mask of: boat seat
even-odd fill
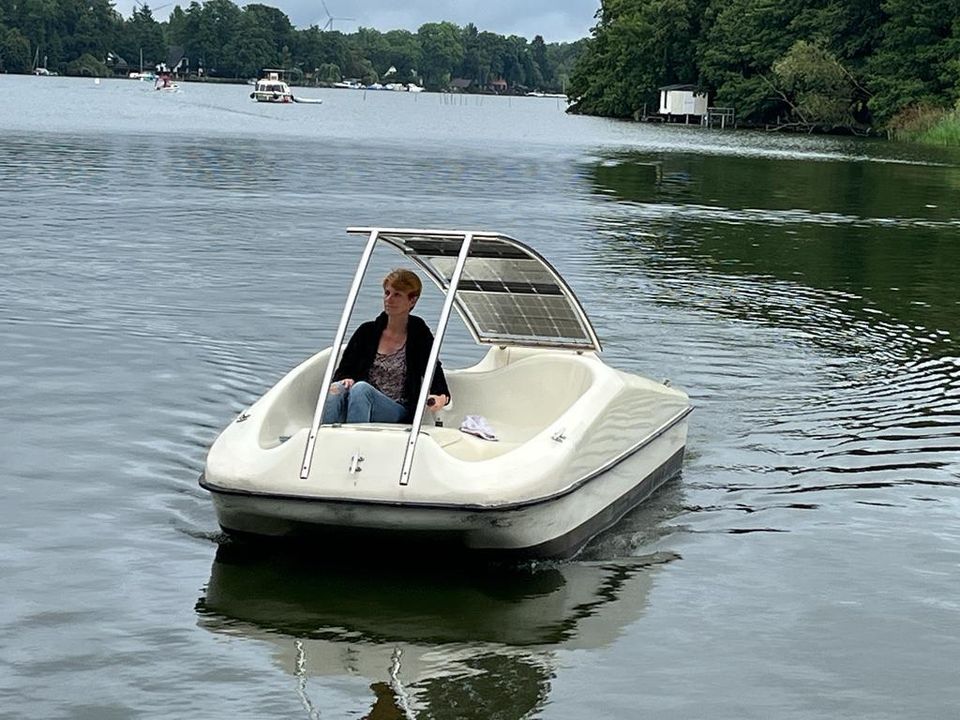
[[[547,355],[528,357],[505,366],[483,371],[460,372],[454,371],[447,373],[447,380],[458,409],[445,408],[440,414],[443,425],[456,431],[466,415],[477,415],[487,419],[500,441],[487,441],[477,438],[477,442],[493,445],[500,443],[505,447],[528,441],[553,423],[592,386],[595,376],[591,366],[574,358]],[[493,456],[504,453],[485,449],[483,456]],[[455,454],[464,448],[449,451]]]

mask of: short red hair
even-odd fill
[[[410,298],[418,298],[422,291],[422,283],[418,276],[412,271],[405,269],[395,269],[386,276],[383,281],[384,290],[389,285],[398,291],[407,293]]]

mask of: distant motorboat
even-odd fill
[[[362,89],[363,87],[359,81],[355,80],[345,80],[333,83],[333,88],[346,89]]]
[[[417,85],[416,83],[407,83],[407,91],[417,93],[424,92],[425,88]]]
[[[256,82],[254,91],[250,93],[250,97],[258,102],[285,103],[289,103],[294,101],[294,96],[288,84],[280,79],[278,73],[272,72],[265,77]]]
[[[249,94],[251,98],[258,102],[282,103],[322,104],[322,99],[312,98],[295,97],[289,85],[281,77],[284,71],[266,69],[264,77],[256,81],[254,91]]]

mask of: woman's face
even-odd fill
[[[404,316],[409,314],[416,302],[416,298],[411,298],[407,292],[397,290],[389,282],[384,288],[384,294],[383,303],[385,312],[390,316]]]

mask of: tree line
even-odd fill
[[[147,70],[167,61],[173,47],[185,55],[191,73],[212,78],[234,79],[256,77],[264,67],[291,68],[297,81],[333,82],[353,77],[367,84],[381,80],[393,67],[392,79],[419,82],[434,90],[447,89],[455,78],[468,81],[477,89],[487,88],[493,80],[505,80],[510,88],[562,92],[584,42],[547,44],[539,34],[533,40],[478,30],[472,23],[462,27],[449,22],[426,23],[415,32],[404,30],[381,31],[364,27],[351,34],[314,27],[296,29],[283,11],[260,3],[240,7],[229,0],[192,1],[185,9],[177,5],[165,22],[156,21],[148,4],[139,4],[129,19],[121,16],[109,0],[0,0],[0,72],[29,72],[46,57],[46,68],[66,74],[116,75],[120,63],[132,70],[139,68],[141,55]]]
[[[896,125],[898,116],[924,107],[949,108],[960,98],[960,0],[602,0],[595,25],[572,75],[568,90],[579,112],[625,118],[646,105],[656,110],[660,86],[691,83],[709,94],[710,105],[733,107],[742,121],[756,125],[794,126],[803,129],[866,131],[873,127]]]

